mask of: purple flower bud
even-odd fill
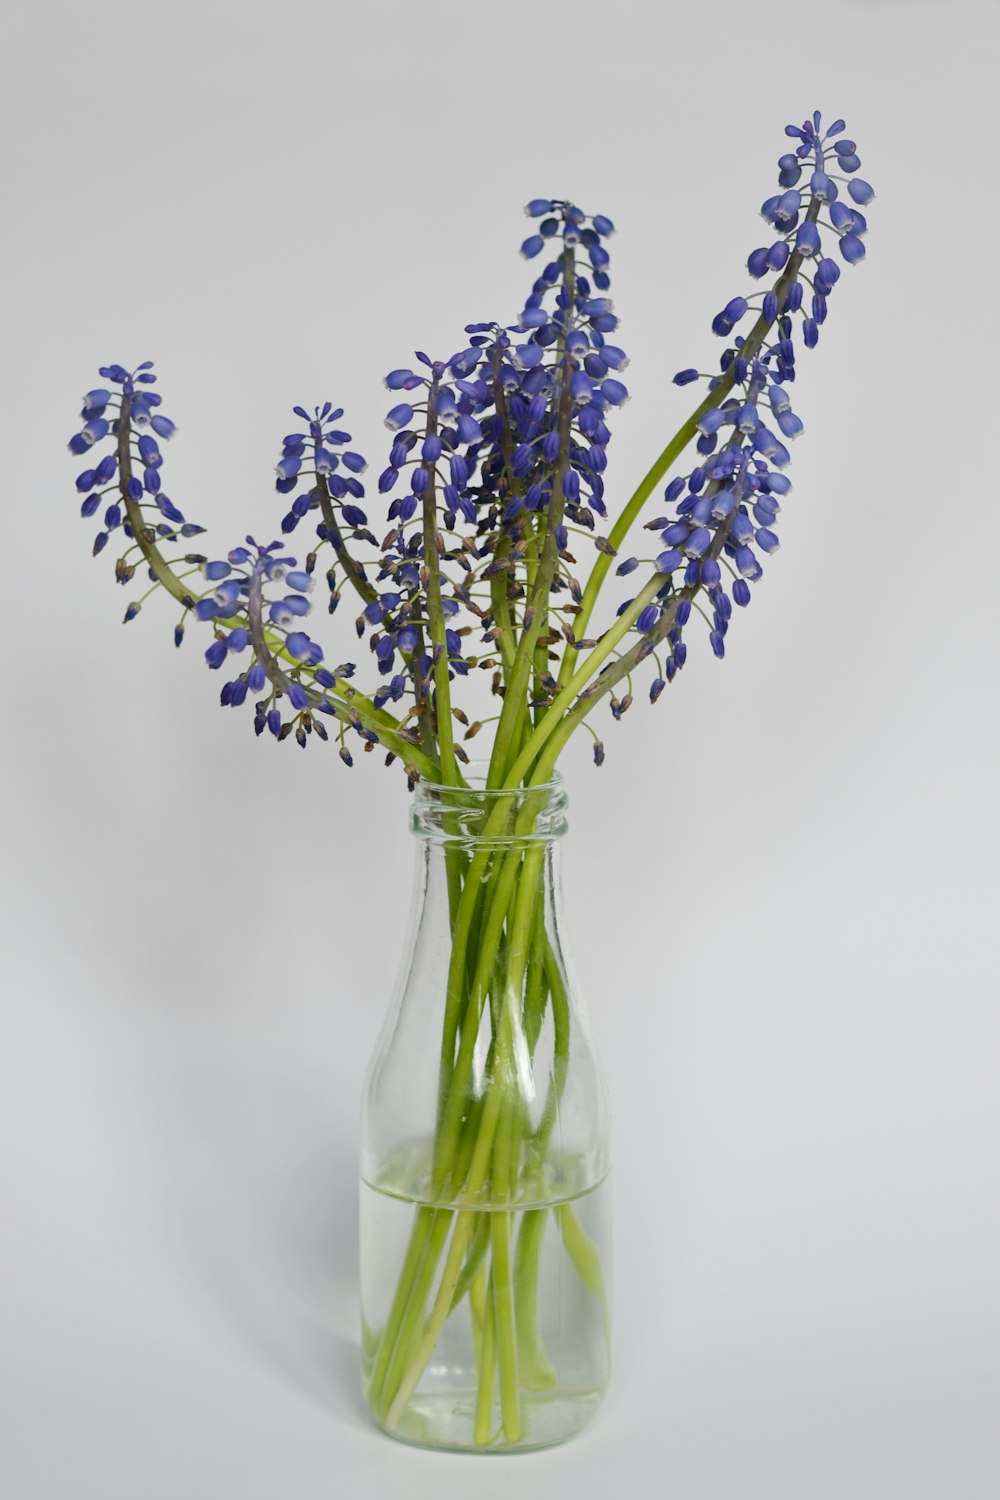
[[[838,196],[837,186],[827,174],[821,170],[815,170],[811,176],[810,187],[812,194],[823,202],[833,202]]]
[[[293,456],[283,456],[276,466],[276,472],[281,480],[293,482],[301,468],[301,459]]]
[[[610,369],[620,372],[628,365],[629,361],[628,357],[623,350],[616,346],[604,343],[601,348],[601,356]]]
[[[397,430],[408,426],[412,421],[414,414],[413,407],[407,403],[401,403],[389,411],[385,419],[385,426],[391,430]]]
[[[874,190],[868,182],[859,178],[854,178],[848,185],[848,193],[855,203],[863,206],[872,201],[875,196]]]
[[[747,262],[748,271],[755,280],[764,276],[768,268],[768,251],[766,247],[761,247],[751,252]]]
[[[801,177],[801,167],[798,159],[793,153],[788,153],[781,156],[778,162],[779,170],[779,184],[785,189],[794,187]]]
[[[699,419],[697,425],[698,430],[706,435],[715,433],[727,420],[727,414],[719,407],[708,409]]]
[[[791,409],[778,413],[777,420],[780,431],[786,439],[794,439],[803,431],[803,424],[801,420]]]
[[[773,213],[776,224],[781,228],[789,228],[793,226],[801,209],[801,193],[794,189],[788,189],[781,195],[774,207]]]
[[[821,247],[821,241],[819,232],[815,224],[810,220],[806,220],[801,224],[796,232],[796,248],[805,255],[813,256],[818,254]]]
[[[858,263],[865,257],[866,249],[863,241],[856,234],[850,233],[842,236],[839,243],[840,252],[845,260],[852,265]]]
[[[794,313],[801,307],[804,293],[802,283],[796,280],[789,288],[784,304],[783,311],[790,313]]]
[[[682,549],[688,558],[697,558],[706,552],[711,542],[711,534],[707,527],[700,526],[691,531],[684,544]]]
[[[110,428],[109,422],[101,417],[94,417],[84,427],[78,437],[83,442],[83,449],[78,451],[82,451],[100,441],[108,435]]]
[[[673,383],[679,386],[681,386],[691,383],[699,378],[699,371],[689,368],[679,371],[673,378]]]
[[[840,234],[853,233],[863,235],[867,230],[867,221],[861,210],[844,203],[836,203],[831,208],[831,221]]]
[[[683,564],[683,558],[681,552],[674,548],[670,548],[660,553],[656,559],[656,568],[661,572],[670,574]]]

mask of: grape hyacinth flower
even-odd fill
[[[422,1192],[386,1306],[365,1328],[366,1396],[386,1430],[425,1441],[433,1421],[415,1398],[427,1373],[448,1363],[439,1342],[448,1319],[467,1308],[476,1359],[465,1361],[461,1399],[448,1395],[447,1442],[466,1421],[470,1446],[525,1446],[525,1408],[536,1398],[553,1413],[570,1399],[544,1349],[542,1236],[552,1224],[551,1263],[570,1267],[599,1341],[607,1331],[602,1259],[555,1149],[570,1064],[581,1052],[552,912],[551,828],[564,825],[553,778],[560,754],[581,725],[592,734],[595,766],[607,758],[593,719],[600,704],[619,723],[639,696],[659,703],[695,652],[725,658],[731,635],[780,546],[792,448],[804,430],[796,384],[805,355],[825,341],[843,272],[864,260],[872,192],[843,119],[824,128],[819,113],[787,129],[775,185],[760,209],[765,229],[746,258],[746,275],[706,311],[706,333],[722,341],[715,368],[684,367],[673,378],[695,404],[624,504],[608,489],[609,454],[617,412],[631,398],[611,287],[612,220],[561,198],[532,198],[521,253],[533,266],[525,296],[512,317],[468,322],[456,344],[410,358],[386,373],[385,452],[368,495],[365,461],[334,402],[292,408],[296,424],[276,447],[274,531],[210,553],[193,541],[204,531],[166,491],[164,451],[176,428],[162,408],[152,363],[102,366],[68,447],[82,465],[75,484],[83,517],[97,524],[95,555],[115,541],[117,582],[132,586],[123,617],[130,622],[157,591],[174,598],[178,647],[193,622],[225,708],[243,709],[263,741],[334,742],[346,767],[360,750],[399,764],[415,797],[414,820],[430,819],[422,881],[442,893],[441,969],[429,987],[441,1009],[426,1147],[408,1136],[407,1181]],[[350,648],[330,655],[317,615],[347,631]],[[483,776],[468,771],[468,741],[488,742]]]
[[[287,506],[279,527],[287,537],[308,520],[316,535],[302,566],[252,542],[215,561],[177,547],[201,533],[164,490],[162,445],[175,430],[160,408],[153,365],[101,367],[101,384],[86,393],[71,450],[88,462],[76,481],[84,517],[100,517],[95,554],[118,533],[125,544],[115,575],[125,585],[142,568],[150,584],[124,611],[133,620],[151,593],[163,588],[183,607],[174,635],[179,645],[190,615],[213,626],[209,665],[248,663],[222,694],[228,706],[256,698],[254,725],[303,744],[332,713],[344,762],[348,731],[402,761],[410,780],[431,770],[453,778],[467,755],[450,726],[471,721],[452,701],[455,681],[484,669],[500,697],[492,763],[497,775],[531,762],[516,753],[525,711],[536,721],[536,760],[545,726],[562,741],[605,695],[617,720],[633,700],[612,691],[648,657],[656,667],[649,698],[655,703],[686,661],[688,624],[704,616],[713,653],[723,657],[734,605],[744,609],[777,546],[791,444],[804,429],[791,397],[800,349],[816,348],[843,268],[863,259],[872,186],[858,176],[860,159],[840,120],[824,130],[819,114],[786,130],[792,147],[778,161],[778,189],[761,207],[772,237],[746,258],[751,285],[731,296],[711,320],[712,333],[726,341],[714,375],[683,368],[674,383],[705,387],[701,402],[604,535],[608,450],[614,413],[629,397],[610,286],[609,220],[561,199],[534,199],[527,207],[534,227],[520,249],[528,260],[546,259],[514,321],[470,323],[458,351],[436,360],[424,353],[388,374],[390,447],[377,483],[391,529],[377,541],[362,478],[367,466],[332,403],[293,409],[300,426],[283,438],[274,483]],[[348,590],[355,599],[355,635],[368,644],[377,679],[367,696],[355,686],[352,662],[331,674],[305,625],[318,577],[331,614]],[[664,513],[643,523],[658,541],[649,572],[634,558],[619,559],[620,546],[663,479]],[[590,629],[595,607],[610,566],[639,585],[601,633]],[[287,574],[300,582],[253,617],[254,600]],[[575,577],[575,548],[588,538],[597,552],[585,585]],[[675,460],[693,443],[693,462],[668,479]]]

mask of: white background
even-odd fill
[[[664,1497],[677,1500],[984,1500],[997,1494],[1000,1384],[996,906],[996,271],[995,6],[970,4],[598,5],[589,3],[26,5],[4,23],[2,360],[5,485],[0,1300],[0,1494],[8,1500],[309,1500],[322,1495]],[[612,266],[633,395],[612,442],[609,497],[621,503],[690,404],[668,376],[718,356],[710,316],[740,289],[787,122],[816,107],[845,116],[876,189],[868,263],[843,276],[818,351],[803,355],[796,404],[804,419],[778,555],[718,664],[700,639],[678,684],[607,731],[608,765],[594,772],[583,741],[566,761],[574,816],[566,863],[571,932],[612,1083],[616,1133],[616,1371],[609,1400],[588,1433],[562,1450],[504,1463],[425,1454],[392,1444],[366,1421],[357,1380],[355,1163],[359,1082],[391,990],[406,918],[412,858],[402,780],[367,760],[349,775],[330,752],[254,742],[247,713],[219,713],[198,636],[173,651],[173,607],[158,599],[125,631],[108,555],[93,563],[64,444],[99,363],[155,358],[178,435],[167,456],[172,498],[210,528],[210,552],[278,526],[271,467],[293,403],[336,399],[377,470],[384,447],[382,374],[424,346],[448,355],[468,319],[514,314],[531,273],[517,257],[527,197],[563,193],[619,222]]]

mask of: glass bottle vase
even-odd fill
[[[567,803],[560,781],[515,791],[417,785],[410,824],[419,842],[412,919],[402,979],[368,1070],[363,1102],[361,1184],[362,1361],[366,1398],[379,1425],[396,1438],[429,1447],[482,1452],[530,1450],[563,1441],[585,1425],[602,1399],[609,1375],[610,1253],[609,1128],[606,1088],[583,1006],[565,959],[558,859]]]

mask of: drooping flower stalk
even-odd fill
[[[543,1181],[570,1048],[565,980],[544,928],[544,855],[535,835],[541,800],[565,744],[607,698],[615,721],[630,709],[638,669],[651,663],[650,701],[656,703],[687,662],[689,625],[704,615],[711,652],[722,658],[735,607],[745,609],[773,551],[791,443],[803,427],[791,404],[798,346],[816,347],[841,268],[823,248],[831,235],[848,266],[864,258],[865,208],[873,196],[842,120],[823,132],[819,115],[786,130],[796,145],[779,160],[779,190],[761,209],[774,237],[750,253],[746,269],[761,289],[731,297],[711,323],[724,345],[717,373],[678,372],[678,386],[701,382],[705,392],[603,534],[607,456],[613,412],[628,398],[610,291],[609,220],[562,200],[533,199],[527,210],[538,226],[521,248],[529,260],[552,250],[514,323],[470,323],[457,353],[389,372],[391,449],[378,481],[391,528],[380,544],[369,527],[362,476],[366,466],[332,405],[293,408],[302,428],[284,437],[275,486],[289,504],[280,526],[287,537],[308,520],[316,529],[302,566],[277,542],[240,544],[217,560],[184,548],[200,532],[164,493],[161,444],[175,429],[161,411],[151,364],[102,367],[107,386],[88,392],[72,452],[109,447],[76,481],[85,517],[104,509],[95,555],[120,531],[127,543],[115,573],[124,586],[144,562],[152,587],[124,613],[131,621],[150,593],[162,588],[183,608],[174,639],[181,644],[189,615],[211,626],[207,665],[234,670],[219,695],[227,707],[255,700],[254,729],[306,746],[332,727],[345,765],[355,740],[401,764],[411,785],[421,778],[459,796],[468,783],[466,742],[493,725],[485,787],[493,793],[475,843],[447,851],[451,945],[443,1019],[429,1202],[417,1209],[393,1300],[372,1355],[367,1391],[379,1420],[397,1429],[448,1319],[468,1296],[477,1340],[476,1442],[492,1442],[495,1403],[507,1443],[520,1440],[523,1392],[544,1386],[553,1371],[537,1332],[538,1253],[550,1209],[526,1212],[515,1237],[510,1211]],[[305,627],[323,570],[331,615],[347,590],[357,600],[356,637],[368,643],[378,681],[367,694],[355,686],[356,663],[326,668],[322,649]],[[605,1296],[599,1261],[568,1203],[550,1211],[569,1262],[596,1299]],[[534,1057],[546,1015],[551,1017],[554,1056],[541,1121],[531,1128],[516,1059]],[[490,716],[457,701],[466,679],[484,674],[499,705]],[[596,626],[612,570],[631,592]],[[654,556],[622,555],[638,525],[658,538]],[[596,548],[584,583],[576,575],[579,542]],[[477,1082],[476,1047],[485,1024],[491,1035],[485,1067]],[[645,514],[662,485],[661,515]],[[606,754],[593,728],[595,763]],[[673,472],[693,443],[693,461]]]

